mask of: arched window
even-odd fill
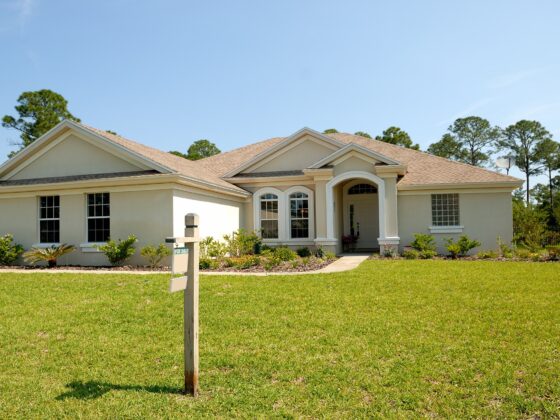
[[[377,193],[377,189],[373,185],[364,183],[360,183],[353,186],[348,189],[348,195],[369,194]]]
[[[278,198],[277,194],[267,193],[260,196],[260,225],[261,235],[263,239],[277,239],[279,236],[279,228],[278,223],[279,219],[278,214]]]
[[[308,194],[301,192],[295,192],[289,195],[290,207],[290,238],[309,238],[309,199]]]

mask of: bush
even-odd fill
[[[336,259],[336,254],[332,252],[325,252],[324,255],[323,259],[328,261]]]
[[[18,244],[13,243],[13,235],[9,234],[0,237],[0,265],[12,265],[21,254],[22,254],[24,250],[22,246]]]
[[[477,253],[477,258],[480,259],[494,259],[498,257],[498,253],[496,251],[492,250],[482,250]]]
[[[203,239],[200,243],[200,254],[202,259],[207,257],[220,259],[224,258],[228,250],[226,244],[216,240],[210,236]]]
[[[199,258],[199,269],[210,269],[214,270],[218,268],[220,266],[219,265],[218,261],[212,259],[207,257],[203,258]]]
[[[532,206],[527,206],[523,203],[513,202],[513,216],[514,242],[527,248],[532,251],[535,251],[543,247],[546,240],[546,214],[541,210]]]
[[[304,247],[297,249],[296,252],[298,256],[303,258],[312,256],[311,255],[311,252],[309,248],[307,247]]]
[[[274,250],[274,257],[278,259],[280,261],[291,261],[296,260],[298,256],[296,252],[291,249],[287,247],[279,247]]]
[[[420,257],[420,253],[418,250],[414,249],[405,249],[402,254],[402,257],[406,259],[411,260],[417,259]]]
[[[33,248],[24,253],[23,256],[26,262],[33,264],[40,262],[47,262],[48,267],[55,267],[57,264],[57,259],[62,256],[70,253],[74,251],[75,247],[72,245],[65,244],[61,244],[61,245],[44,248]]]
[[[141,249],[141,255],[148,260],[149,265],[152,269],[158,267],[163,259],[171,254],[171,249],[162,243],[157,246],[151,245],[147,245]]]
[[[258,248],[262,250],[261,239],[254,231],[248,232],[243,229],[239,229],[238,231],[234,232],[230,235],[224,235],[225,245],[227,251],[231,257],[236,257],[254,254],[256,249]]]
[[[259,256],[251,255],[247,255],[232,259],[233,261],[233,267],[234,267],[238,269],[247,269],[256,266],[260,265],[260,258]]]
[[[393,258],[397,256],[397,248],[391,245],[386,245],[383,250],[383,256],[386,258]]]
[[[426,250],[422,251],[419,251],[419,255],[420,259],[431,259],[437,256],[437,252],[432,250]]]
[[[320,246],[318,246],[315,251],[315,257],[322,259],[324,259],[325,255],[325,253],[324,249]]]
[[[100,246],[97,248],[104,253],[112,265],[117,265],[122,263],[135,254],[136,249],[135,249],[134,245],[137,241],[136,235],[130,235],[127,239],[123,240],[113,241],[115,240],[109,240],[106,245]]]
[[[548,255],[548,259],[552,261],[556,261],[560,260],[560,245],[555,245],[557,246],[549,246],[546,248]]]
[[[514,251],[514,254],[516,258],[524,260],[528,260],[531,256],[532,253],[531,252],[529,249],[521,247],[517,247]]]
[[[497,238],[498,249],[501,257],[506,258],[512,258],[514,253],[512,248],[508,245],[502,241],[501,236]]]
[[[422,252],[427,251],[436,251],[436,245],[434,236],[429,234],[415,233],[414,236],[415,239],[412,241],[411,246],[418,251]]]
[[[446,248],[449,253],[454,260],[459,256],[465,256],[471,250],[481,245],[477,240],[472,240],[466,235],[461,235],[457,242],[454,242],[452,238],[446,238]]]

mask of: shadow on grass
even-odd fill
[[[129,385],[120,385],[97,381],[74,381],[65,385],[69,390],[56,397],[56,400],[64,400],[70,398],[80,399],[85,400],[98,398],[111,391],[142,391],[161,394],[182,394],[183,390],[176,387],[152,385],[153,386]]]

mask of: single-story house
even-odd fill
[[[512,217],[511,192],[522,185],[522,181],[513,177],[379,141],[345,133],[325,134],[305,128],[287,137],[272,138],[198,161],[191,161],[76,122],[63,121],[28,147],[0,166],[0,235],[11,233],[26,249],[60,243],[74,244],[77,250],[61,261],[66,264],[107,265],[107,259],[96,247],[109,239],[124,238],[133,233],[139,238],[139,246],[161,243],[167,236],[183,236],[185,213],[200,214],[200,235],[219,238],[240,228],[259,231],[264,243],[272,245],[320,247],[341,253],[343,238],[354,237],[356,249],[369,250],[403,247],[410,243],[415,232],[433,233],[442,247],[444,238],[466,234],[482,243],[482,248],[495,248],[497,236],[506,242],[512,240]],[[143,263],[138,252],[131,263]]]

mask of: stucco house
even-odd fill
[[[355,135],[340,133],[327,135],[305,128],[287,137],[272,138],[198,161],[191,161],[79,123],[64,121],[0,167],[0,235],[11,232],[25,248],[61,243],[74,244],[78,249],[61,262],[67,264],[104,265],[108,262],[96,247],[110,238],[123,238],[135,233],[140,245],[161,243],[166,236],[182,236],[184,214],[191,212],[200,214],[200,235],[218,238],[239,228],[259,231],[265,243],[278,245],[321,247],[337,252],[342,251],[342,237],[352,234],[357,238],[356,248],[365,250],[404,246],[410,243],[415,232],[434,233],[442,246],[444,238],[466,234],[482,242],[482,247],[493,248],[499,235],[505,242],[512,239],[511,192],[522,185],[522,181],[513,177]],[[131,262],[142,263],[141,257],[137,254]]]

